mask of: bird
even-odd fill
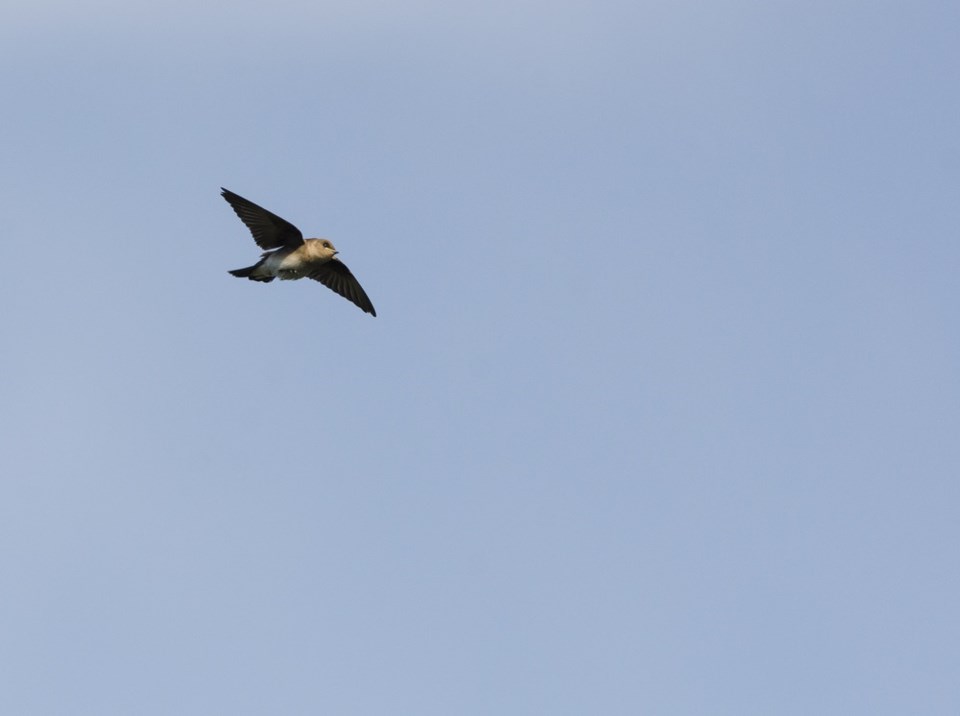
[[[256,244],[265,250],[256,264],[249,267],[228,271],[234,276],[264,283],[268,283],[278,277],[282,280],[295,280],[305,277],[318,281],[356,305],[365,312],[375,317],[376,312],[367,294],[347,266],[336,257],[339,253],[328,239],[318,238],[304,238],[300,230],[291,223],[254,203],[221,186],[221,194],[251,233]]]

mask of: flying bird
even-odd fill
[[[339,253],[328,239],[316,238],[304,239],[300,230],[291,223],[225,188],[221,188],[223,197],[250,231],[257,245],[265,250],[258,262],[254,266],[228,271],[234,276],[267,283],[278,277],[282,280],[294,280],[306,277],[320,282],[374,317],[376,312],[369,298],[348,267],[335,257]]]

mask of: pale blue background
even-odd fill
[[[0,713],[13,715],[408,714],[960,714],[960,334],[957,329],[960,258],[960,3],[927,1],[699,2],[145,2],[13,0],[0,11],[3,245],[0,442]],[[225,273],[254,261],[258,250],[218,191],[222,184],[335,243],[379,309],[375,320],[315,282],[253,284]]]

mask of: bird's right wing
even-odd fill
[[[222,195],[250,231],[257,245],[266,250],[289,246],[297,246],[303,243],[303,236],[299,229],[289,222],[252,202],[222,187]]]

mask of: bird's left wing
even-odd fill
[[[306,276],[320,282],[335,292],[352,302],[364,311],[375,317],[376,312],[369,298],[357,280],[347,266],[336,258],[319,265]]]

